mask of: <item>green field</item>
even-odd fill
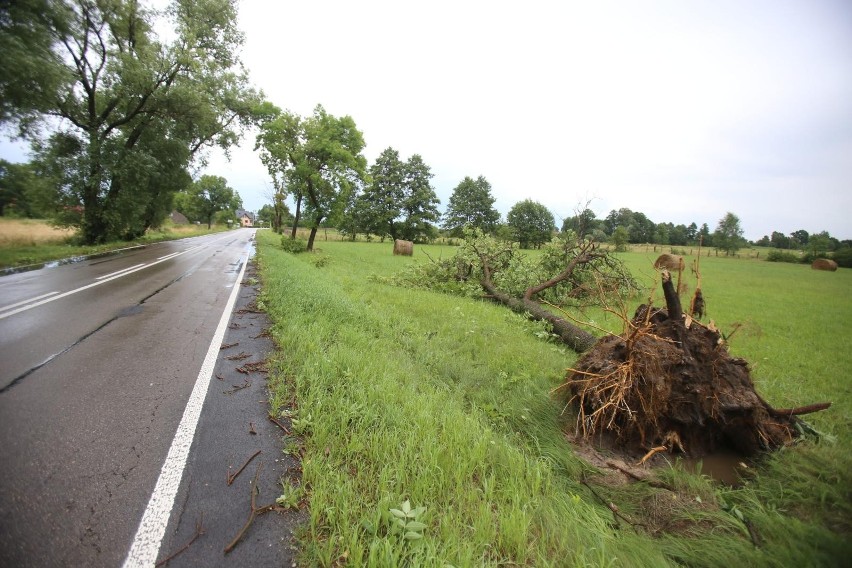
[[[758,391],[778,408],[828,400],[835,406],[808,420],[826,435],[818,442],[806,441],[753,464],[742,488],[720,486],[705,476],[685,473],[678,464],[657,473],[674,491],[633,483],[616,483],[578,458],[565,434],[573,431],[573,417],[552,393],[577,355],[548,340],[541,326],[487,302],[391,286],[381,279],[427,257],[453,254],[452,247],[416,247],[415,258],[393,257],[389,243],[318,242],[319,252],[294,256],[281,251],[276,234],[258,231],[258,256],[264,287],[263,301],[274,321],[272,332],[280,349],[271,378],[273,412],[293,421],[294,437],[285,441],[283,451],[303,454],[302,492],[310,515],[300,535],[301,564],[313,566],[670,566],[838,566],[851,554],[852,511],[850,489],[850,397],[846,371],[852,362],[847,345],[852,314],[852,271],[817,272],[801,266],[714,257],[701,259],[709,315],[724,332],[742,324],[730,340],[733,353],[751,360]],[[633,252],[622,257],[639,279],[653,286],[652,252]],[[616,318],[590,313],[600,326],[617,326]],[[616,504],[622,516],[618,524],[605,501]]]

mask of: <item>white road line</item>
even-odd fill
[[[124,564],[124,568],[154,567],[175,501],[206,395],[224,336],[240,287],[248,261],[246,257],[229,298],[204,360],[174,437],[172,443]]]
[[[12,304],[6,306],[0,307],[0,311],[5,311],[19,306],[30,302],[34,302],[39,300],[59,293],[58,291],[54,291],[32,298],[25,300]]]
[[[95,278],[95,280],[99,280],[111,277],[143,266],[146,264],[142,263],[134,266],[123,269],[112,273]]]
[[[90,284],[56,295],[43,299],[36,301],[30,301],[32,302],[13,310],[0,314],[0,319],[12,316],[25,311],[94,287],[110,281],[153,266],[171,258],[190,252],[201,247],[194,247],[163,259],[154,262],[121,272],[112,276],[106,277],[102,280],[98,280]]]

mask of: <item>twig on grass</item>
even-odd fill
[[[233,482],[248,465],[254,458],[261,453],[261,450],[257,450],[232,476],[230,473],[230,465],[229,468],[229,472],[227,478],[227,485],[231,485]]]
[[[638,531],[635,527],[642,526],[646,526],[642,523],[635,523],[623,514],[621,513],[619,508],[613,502],[603,499],[585,479],[581,479],[581,483],[589,489],[595,497],[609,509],[612,511],[616,528],[620,528],[619,518],[623,520],[633,527],[635,531]]]
[[[224,549],[224,553],[226,554],[233,550],[238,543],[243,537],[254,521],[256,517],[264,513],[281,508],[275,502],[261,507],[256,507],[256,494],[259,492],[258,483],[259,474],[262,468],[262,461],[258,466],[252,483],[250,503],[251,511],[249,516],[246,522],[235,537]]]
[[[163,566],[168,564],[172,560],[189,548],[195,541],[198,537],[204,534],[203,525],[203,512],[196,523],[195,534],[179,549],[165,558],[157,562],[154,566]]]
[[[656,479],[651,478],[650,475],[644,473],[641,475],[631,469],[626,465],[613,460],[607,460],[606,465],[620,472],[637,481],[647,483],[649,486],[674,492],[673,488],[665,483]]]

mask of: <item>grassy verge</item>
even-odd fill
[[[12,219],[0,218],[0,268],[19,267],[27,265],[106,252],[132,246],[207,234],[227,230],[225,226],[215,226],[209,230],[204,226],[189,225],[185,226],[167,225],[160,229],[148,231],[145,236],[132,242],[120,241],[93,246],[75,245],[73,231],[57,229],[42,220]]]
[[[706,479],[674,468],[664,474],[675,493],[640,484],[611,485],[576,456],[564,433],[572,428],[572,416],[562,416],[562,403],[550,396],[576,355],[541,339],[543,328],[492,304],[380,284],[372,275],[390,275],[414,260],[390,255],[390,244],[321,242],[322,253],[293,256],[279,250],[275,234],[259,232],[257,249],[264,282],[264,302],[274,321],[273,334],[280,348],[271,400],[276,414],[294,399],[298,408],[290,414],[296,432],[303,435],[303,483],[309,498],[309,520],[302,536],[302,564],[326,566],[485,566],[508,565],[550,566],[783,565],[830,565],[850,550],[844,541],[849,532],[848,422],[831,416],[819,425],[843,438],[838,443],[804,444],[768,459],[743,489],[717,488]],[[829,378],[826,389],[848,405],[848,389]],[[799,395],[779,379],[773,394],[795,398]],[[605,501],[615,502],[628,520],[617,521]],[[760,381],[773,382],[770,364],[759,368]],[[759,549],[741,516],[759,536]],[[410,530],[397,530],[399,514]],[[707,297],[712,299],[709,275],[705,273]],[[440,247],[432,247],[429,255],[441,255]],[[799,393],[813,395],[810,384]]]

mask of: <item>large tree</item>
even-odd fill
[[[491,184],[481,175],[475,180],[467,175],[452,192],[444,218],[444,228],[451,231],[453,235],[460,236],[465,227],[479,228],[487,233],[494,233],[500,220],[500,214],[493,206],[496,200],[491,194]]]
[[[397,150],[390,147],[383,151],[369,170],[370,181],[354,202],[350,213],[354,220],[354,225],[361,231],[395,239],[418,241],[431,237],[440,215],[437,208],[439,201],[431,183],[432,173],[419,154],[414,154],[405,162],[401,161]]]
[[[0,46],[5,47],[0,84],[0,121],[17,126],[22,134],[38,141],[37,153],[43,167],[55,172],[59,200],[81,212],[77,222],[84,242],[95,243],[116,238],[134,238],[167,216],[173,194],[187,184],[186,168],[204,149],[216,144],[226,149],[237,141],[241,128],[251,120],[258,99],[237,56],[244,37],[236,28],[237,0],[174,0],[164,14],[175,33],[173,42],[165,43],[152,30],[160,14],[134,0],[25,0],[0,4]]]
[[[401,161],[397,150],[388,146],[376,159],[369,169],[369,181],[353,203],[351,214],[355,220],[355,226],[362,232],[377,235],[383,239],[388,236],[393,239],[399,238],[400,206],[405,194],[405,164]]]
[[[713,235],[712,242],[717,249],[724,250],[727,256],[735,253],[741,248],[745,242],[742,236],[744,232],[740,224],[740,220],[735,214],[728,212],[719,222]]]
[[[528,248],[533,247],[540,248],[542,244],[549,242],[556,228],[553,215],[544,205],[528,199],[517,203],[512,207],[507,216],[507,224],[511,230],[514,240],[520,243],[521,248]]]
[[[405,190],[401,204],[400,212],[403,220],[401,234],[404,240],[417,241],[434,238],[437,234],[436,224],[440,218],[440,213],[438,209],[440,202],[431,183],[432,174],[430,169],[419,154],[413,154],[405,164],[405,177],[404,186]]]
[[[229,218],[233,218],[237,209],[242,208],[242,201],[238,193],[228,186],[227,180],[222,176],[203,175],[200,179],[194,182],[185,193],[185,198],[180,199],[182,206],[181,212],[193,221],[204,221],[210,229],[215,215],[220,212],[229,212]]]
[[[283,192],[292,192],[296,201],[296,211],[293,235],[304,205],[306,218],[310,219],[311,230],[307,246],[307,250],[312,250],[317,230],[325,218],[339,215],[349,203],[352,193],[366,174],[366,160],[361,153],[365,145],[362,133],[357,128],[351,116],[333,117],[321,105],[317,105],[311,117],[301,117],[289,111],[271,113],[262,121],[257,141],[257,146],[270,174]]]

